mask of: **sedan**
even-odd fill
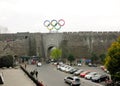
[[[77,66],[81,66],[83,64],[79,63],[78,62]]]
[[[70,76],[72,77],[69,76],[67,77],[66,78],[65,76],[64,81],[72,86],[80,86],[81,82],[80,84],[80,79],[79,78],[75,76]]]
[[[72,74],[78,70],[77,68],[74,68],[70,70],[69,73]]]
[[[90,79],[94,82],[101,82],[107,80],[109,80],[109,77],[105,74],[98,74],[96,75]]]
[[[79,75],[81,75],[79,74],[83,72],[83,70],[81,68],[79,71],[78,69],[75,73],[74,71],[74,75],[77,75],[75,76]]]
[[[89,74],[85,75],[85,79],[90,79],[98,73],[96,72],[90,72]]]
[[[81,73],[80,76],[80,77],[84,78],[85,76],[86,75],[90,73],[90,71],[85,71]]]

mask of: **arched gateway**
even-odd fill
[[[46,33],[44,37],[43,38],[44,42],[43,40],[44,51],[46,59],[49,59],[51,50],[54,48],[58,48],[62,40],[62,35],[58,33]]]
[[[48,47],[47,54],[48,60],[50,58],[50,54],[53,49],[58,48],[55,46],[51,45]]]

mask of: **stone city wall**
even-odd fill
[[[48,54],[51,48],[56,47],[61,47],[64,52],[63,58],[66,52],[67,53],[72,54],[76,57],[90,57],[92,53],[94,53],[99,56],[101,54],[106,54],[107,50],[114,41],[120,36],[120,32],[65,32],[63,33],[25,33],[7,34],[0,34],[0,55],[9,54],[14,54],[20,56],[27,55],[31,55],[29,56],[35,55],[43,57],[48,57]]]

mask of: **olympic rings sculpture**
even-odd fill
[[[45,20],[44,22],[44,26],[47,27],[48,30],[56,29],[57,30],[61,29],[61,27],[65,25],[65,21],[62,19],[58,20],[58,21],[54,19],[50,21],[49,20]]]

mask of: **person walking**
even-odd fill
[[[38,71],[36,69],[35,73],[37,79],[38,77]]]
[[[32,70],[30,73],[32,76],[33,77],[34,76],[34,72]]]
[[[27,62],[25,62],[24,64],[25,70],[27,66]]]
[[[27,66],[27,65],[25,62],[25,70]]]

